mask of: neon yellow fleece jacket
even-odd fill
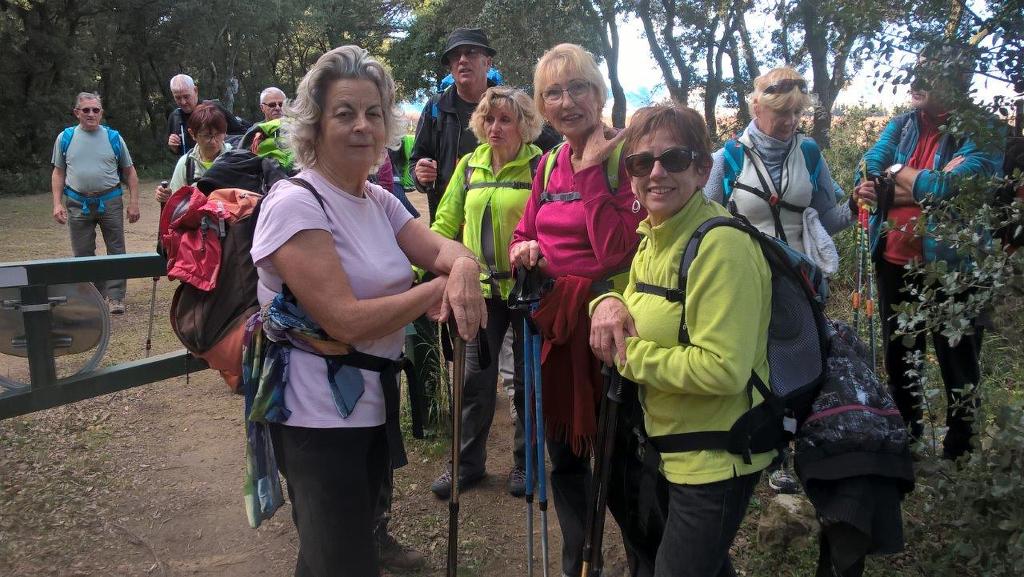
[[[621,296],[610,293],[593,300],[591,310],[604,298],[618,298],[626,304],[640,336],[627,338],[626,364],[618,367],[623,376],[639,384],[639,397],[644,410],[646,430],[650,436],[701,431],[726,431],[749,408],[746,387],[752,368],[768,383],[767,336],[770,318],[771,272],[757,244],[746,233],[729,227],[716,227],[704,238],[690,268],[684,303],[671,302],[660,296],[635,291],[638,282],[676,289],[682,252],[697,227],[711,217],[729,214],[720,204],[708,202],[699,190],[678,213],[656,227],[646,218],[637,228],[642,238],[631,267],[628,286]],[[773,460],[776,452],[752,455],[750,465],[743,464],[742,457],[720,450],[662,454],[661,471],[670,482],[678,484],[705,484],[760,471]],[[691,345],[682,345],[677,338],[684,309]],[[763,399],[754,389],[754,405]]]
[[[534,144],[522,144],[516,157],[508,162],[494,175],[492,168],[491,146],[485,142],[460,160],[456,167],[436,213],[431,229],[448,239],[456,239],[461,232],[464,245],[471,250],[481,264],[487,264],[482,251],[482,234],[493,235],[496,269],[500,272],[510,272],[508,251],[513,232],[522,216],[531,192],[532,175],[530,163],[533,158],[541,155],[541,150]],[[513,285],[512,278],[497,280],[501,295],[492,295],[491,282],[484,282],[488,276],[481,274],[481,287],[485,298],[496,296],[507,299]],[[483,231],[483,214],[488,205],[491,212],[491,230]],[[467,166],[472,169],[470,183],[478,186],[467,190],[465,182]],[[526,184],[526,188],[511,188],[508,183]],[[485,184],[494,182],[494,187]]]

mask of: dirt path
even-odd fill
[[[257,530],[247,527],[241,497],[244,453],[241,398],[230,394],[214,374],[203,372],[95,399],[0,422],[0,575],[80,577],[98,575],[151,576],[207,575],[214,576],[291,575],[297,542],[287,506]],[[463,498],[460,532],[461,575],[525,574],[525,504],[504,492],[505,475],[511,464],[512,429],[505,397],[501,395],[489,445],[489,478]],[[434,498],[428,487],[447,459],[446,440],[407,440],[411,464],[397,472],[393,530],[400,540],[428,554],[431,567],[421,575],[443,574],[447,535],[447,504]],[[51,222],[48,196],[0,198],[0,262],[68,256],[67,230]],[[148,317],[150,282],[138,278],[129,282],[126,316],[115,319],[108,364],[141,357]],[[128,252],[151,251],[157,206],[148,191],[142,200],[143,220],[127,229]],[[159,283],[154,351],[161,352],[179,348],[165,321],[173,283]],[[609,527],[607,575],[621,574],[621,547]],[[558,575],[559,534],[553,509],[550,515],[552,574]],[[426,212],[423,195],[413,194],[413,200]],[[0,370],[16,362],[0,357]],[[142,190],[150,191],[156,183],[146,183]]]

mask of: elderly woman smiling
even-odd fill
[[[608,89],[593,56],[578,45],[560,44],[543,54],[534,72],[535,101],[541,113],[567,141],[544,156],[534,179],[532,191],[509,251],[513,266],[534,268],[554,279],[554,288],[542,301],[533,317],[546,342],[542,366],[543,408],[551,466],[550,484],[563,538],[561,571],[568,575],[580,575],[585,528],[587,483],[590,475],[589,448],[597,433],[597,414],[603,390],[599,361],[590,353],[588,344],[589,322],[586,307],[590,294],[624,287],[629,264],[638,242],[636,227],[645,214],[630,192],[629,180],[622,163],[620,137],[602,122],[601,115]],[[618,468],[611,475],[608,505],[621,527],[629,565],[635,568],[654,556],[643,551],[653,539],[630,530],[625,519],[627,492]],[[617,429],[627,436],[633,425],[622,422]],[[630,439],[621,439],[620,447],[627,447]]]
[[[632,178],[632,188],[650,215],[639,226],[642,241],[631,266],[628,284],[623,294],[607,293],[594,304],[591,341],[595,354],[606,363],[616,363],[623,377],[638,383],[646,429],[655,448],[664,449],[655,438],[670,435],[728,430],[750,406],[763,402],[759,393],[746,387],[753,373],[768,382],[767,335],[770,317],[771,273],[758,245],[744,232],[728,227],[713,228],[706,234],[690,267],[683,300],[667,298],[665,289],[678,289],[679,262],[687,242],[706,220],[729,213],[703,196],[700,190],[708,180],[710,143],[702,116],[688,108],[660,106],[641,109],[634,114],[625,138],[626,166]],[[735,575],[728,552],[761,473],[776,454],[774,450],[745,458],[722,450],[699,449],[678,452],[661,450],[660,471],[668,483],[668,514],[654,569],[655,577],[721,577]],[[681,315],[688,330],[688,339],[680,335]]]
[[[342,46],[322,55],[302,80],[288,114],[287,134],[301,170],[296,179],[278,182],[263,203],[251,253],[259,275],[258,293],[261,306],[291,294],[299,307],[332,338],[361,353],[389,360],[401,357],[404,326],[432,308],[439,308],[440,321],[453,314],[461,336],[468,340],[487,322],[476,259],[468,249],[431,231],[412,218],[393,195],[366,180],[387,141],[394,135],[394,82],[379,63],[358,46]],[[270,425],[278,467],[286,478],[300,542],[295,575],[378,577],[379,570],[373,538],[374,507],[390,465],[403,465],[394,380],[362,367],[338,390],[339,369],[328,374],[326,358],[296,347],[289,352],[284,399],[288,420]],[[412,287],[411,262],[438,275],[435,279]]]

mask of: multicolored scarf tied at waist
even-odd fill
[[[308,316],[286,287],[270,303],[247,321],[243,358],[243,388],[246,400],[247,450],[247,471],[245,489],[247,514],[251,527],[258,527],[262,520],[270,518],[283,501],[277,467],[269,432],[269,423],[285,423],[291,414],[284,401],[288,380],[288,368],[291,349],[296,348],[322,357],[326,364],[327,379],[335,405],[342,418],[348,418],[365,391],[361,369],[380,373],[386,413],[385,428],[392,468],[398,468],[407,464],[399,423],[399,397],[398,374],[407,362],[405,357],[394,360],[360,352],[334,340]]]

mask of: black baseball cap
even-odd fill
[[[447,65],[449,53],[454,49],[461,46],[469,45],[481,47],[492,57],[498,52],[490,46],[486,33],[481,28],[457,28],[450,33],[445,48],[440,59],[442,64]]]

